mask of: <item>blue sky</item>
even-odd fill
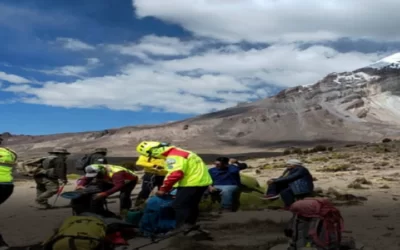
[[[0,125],[0,133],[5,131],[17,134],[45,134],[105,129],[140,124],[152,124],[177,120],[233,106],[241,102],[251,101],[272,95],[281,89],[298,85],[314,83],[329,73],[354,70],[398,51],[400,46],[396,23],[399,19],[400,2],[391,0],[382,0],[379,6],[385,6],[387,12],[377,11],[376,3],[359,4],[359,0],[350,1],[338,0],[335,6],[311,0],[299,1],[284,0],[264,3],[253,0],[220,1],[154,0],[56,0],[1,0],[0,7],[0,112],[1,117],[7,117]]]

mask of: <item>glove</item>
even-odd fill
[[[93,199],[96,200],[104,198],[106,198],[107,194],[103,192],[101,193],[99,193],[93,196]]]

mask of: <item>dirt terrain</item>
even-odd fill
[[[287,150],[285,156],[246,160],[250,167],[245,173],[256,177],[262,185],[270,178],[279,176],[283,171],[283,164],[287,159],[294,158],[301,159],[308,166],[316,180],[315,184],[318,190],[334,200],[340,209],[345,220],[346,235],[354,237],[359,246],[364,245],[364,249],[389,250],[400,249],[400,233],[398,229],[400,222],[399,200],[400,176],[400,141],[394,141],[385,143],[371,144],[366,144],[341,148],[326,148],[326,151],[309,153],[295,149]],[[282,232],[282,227],[291,215],[287,212],[270,210],[259,204],[251,211],[241,211],[236,213],[224,214],[219,218],[210,219],[210,214],[203,215],[208,219],[202,221],[206,229],[210,230],[215,239],[215,242],[196,242],[185,239],[177,238],[162,242],[143,249],[217,249],[221,250],[228,249],[232,250],[247,249],[269,249],[269,247],[286,241]],[[35,191],[33,182],[17,182],[13,196],[6,203],[2,204],[0,216],[1,222],[0,229],[6,241],[13,245],[19,245],[35,243],[45,239],[62,220],[71,214],[71,209],[65,208],[43,211],[39,211],[28,206],[33,202]],[[130,241],[131,247],[148,242],[146,239],[134,239]],[[59,206],[67,205],[67,201],[61,198],[58,202]],[[111,203],[110,208],[117,211],[117,203]],[[73,182],[65,188],[69,190],[73,188]],[[134,193],[138,192],[138,186]]]

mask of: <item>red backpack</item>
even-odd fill
[[[305,198],[305,199],[297,201],[290,206],[289,211],[293,212],[293,217],[287,230],[291,232],[288,236],[292,237],[291,248],[288,249],[299,249],[303,247],[313,247],[317,249],[331,250],[335,250],[340,248],[342,238],[343,226],[343,219],[339,211],[328,199],[322,198]]]

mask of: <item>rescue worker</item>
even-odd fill
[[[12,195],[14,187],[13,180],[13,169],[15,166],[17,161],[17,157],[18,157],[16,153],[10,149],[5,147],[0,147],[0,204],[4,203],[8,198]],[[3,247],[8,247],[7,243],[5,243],[2,236],[0,233],[0,248]]]
[[[58,191],[60,187],[59,181],[60,183],[61,181],[64,185],[68,183],[67,176],[67,166],[66,162],[67,156],[71,154],[65,148],[57,147],[48,153],[50,154],[42,163],[34,175],[34,179],[36,183],[36,188],[37,194],[35,202],[39,208],[44,209],[51,208],[51,206],[48,202],[48,199],[55,195]]]
[[[123,167],[114,165],[104,164],[93,164],[85,167],[85,176],[80,181],[76,189],[80,189],[84,188],[96,178],[96,182],[101,181],[110,184],[110,188],[103,192],[96,194],[94,197],[95,200],[100,199],[104,199],[113,194],[119,191],[120,193],[120,217],[125,218],[128,212],[132,205],[131,194],[136,185],[138,180],[138,176],[132,171]]]
[[[172,205],[175,211],[176,217],[176,231],[182,231],[186,234],[190,231],[195,228],[199,213],[199,204],[204,194],[208,187],[213,182],[208,170],[208,168],[201,158],[195,153],[164,143],[153,141],[143,141],[138,145],[136,149],[139,154],[150,158],[165,159],[168,172],[160,189],[156,194],[158,196],[163,196],[170,192],[173,188],[177,189],[176,197]]]
[[[163,183],[165,177],[168,172],[165,168],[165,160],[163,159],[150,158],[140,155],[137,161],[136,165],[144,168],[144,174],[142,178],[142,186],[134,206],[138,207],[144,203],[147,199],[155,186],[159,190]]]

